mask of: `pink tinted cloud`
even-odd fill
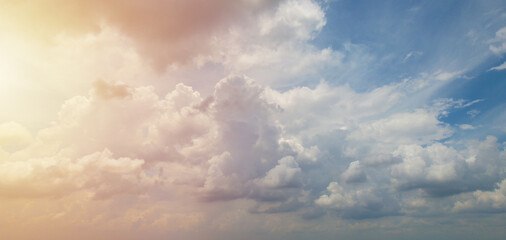
[[[262,0],[258,1],[244,0],[188,0],[184,1],[174,0],[151,0],[147,1],[133,0],[113,0],[109,1],[91,0],[75,0],[71,1],[59,0],[37,1],[18,1],[2,0],[6,7],[4,11],[11,16],[30,33],[46,39],[50,39],[60,33],[84,33],[98,30],[100,25],[104,23],[118,29],[124,34],[134,40],[139,51],[150,59],[153,65],[159,69],[163,69],[167,64],[184,63],[190,60],[198,54],[205,54],[211,51],[210,42],[212,37],[224,32],[228,26],[246,21],[251,17],[262,12],[277,4],[280,0]]]

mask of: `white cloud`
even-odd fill
[[[297,163],[292,156],[288,156],[283,158],[279,160],[277,165],[273,168],[269,170],[264,178],[260,180],[260,183],[266,186],[274,188],[292,187],[296,187],[300,184],[300,180],[299,176],[301,171]]]
[[[404,58],[402,62],[405,62],[411,58],[418,56],[420,56],[424,53],[420,51],[412,51],[408,53]]]
[[[496,32],[496,34],[495,38],[491,39],[492,40],[488,41],[492,43],[489,47],[492,52],[496,54],[501,54],[506,51],[506,27],[503,27]]]
[[[445,124],[439,121],[439,112],[431,112],[425,109],[418,109],[413,112],[405,113],[397,113],[387,117],[387,118],[377,120],[373,122],[361,125],[358,129],[350,134],[350,139],[354,141],[368,141],[372,140],[376,143],[384,143],[392,146],[396,146],[404,144],[413,144],[411,143],[421,144],[428,143],[446,138],[452,135],[451,129]]]
[[[348,168],[341,176],[344,181],[348,183],[361,182],[367,181],[367,177],[359,161],[355,161],[350,163]]]
[[[118,194],[132,194],[142,192],[144,184],[142,178],[144,177],[141,168],[144,163],[144,160],[125,158],[113,158],[112,153],[106,149],[101,152],[93,153],[74,160],[63,152],[59,155],[46,158],[36,158],[24,161],[5,161],[0,164],[0,169],[2,177],[0,180],[0,191],[3,196],[14,197],[66,196],[76,191],[89,191],[97,198],[107,197]]]
[[[445,81],[451,80],[459,77],[462,75],[463,71],[449,72],[439,71],[434,74],[436,74],[435,77],[436,80]]]
[[[317,76],[322,69],[340,65],[344,54],[329,48],[320,49],[314,46],[309,42],[322,28],[326,23],[324,11],[320,5],[314,1],[308,0],[292,0],[281,2],[278,8],[274,11],[259,15],[256,19],[245,26],[240,25],[229,28],[228,33],[216,38],[213,45],[217,54],[210,56],[209,60],[222,65],[227,69],[234,72],[243,72],[263,82],[267,82],[271,85],[294,85],[294,79],[300,81],[305,78]]]
[[[370,91],[371,92],[358,93],[347,86],[330,86],[327,82],[322,82],[314,88],[302,87],[294,88],[284,92],[279,92],[268,88],[265,95],[268,101],[278,105],[283,111],[277,115],[284,124],[286,132],[290,134],[295,133],[298,135],[309,135],[340,128],[345,129],[352,127],[354,123],[362,119],[378,115],[384,113],[402,98],[402,93],[394,86],[383,86]],[[300,112],[304,112],[308,114],[301,115]]]
[[[178,199],[196,198],[207,201],[226,201],[248,199],[259,205],[253,212],[297,211],[318,208],[333,209],[345,218],[369,218],[399,214],[402,198],[394,196],[396,191],[407,192],[418,189],[431,196],[443,196],[486,189],[501,178],[501,154],[495,139],[491,138],[458,151],[440,143],[433,143],[453,134],[448,126],[439,120],[439,116],[453,107],[464,107],[470,104],[463,101],[441,100],[433,105],[410,112],[395,112],[391,108],[403,98],[404,85],[388,85],[360,94],[347,87],[333,87],[323,82],[314,88],[296,88],[283,92],[263,87],[251,79],[241,75],[232,75],[217,82],[213,95],[205,98],[188,86],[180,83],[163,97],[159,97],[152,87],[133,87],[120,82],[98,81],[88,95],[73,97],[63,104],[58,121],[51,127],[41,130],[24,149],[3,155],[6,168],[1,186],[3,196],[14,197],[66,196],[85,191],[102,198],[113,199],[126,194],[141,193],[153,199],[172,191]],[[37,186],[29,184],[34,178],[55,183],[36,191]],[[329,184],[331,177],[339,175],[343,185]],[[105,182],[111,181],[112,185],[104,185],[92,180],[103,175]],[[68,173],[53,177],[55,165]],[[329,185],[329,193],[321,195],[316,190]],[[15,187],[27,185],[25,190],[14,191]],[[411,208],[408,212],[415,213],[417,208]]]
[[[336,182],[331,182],[327,188],[328,194],[321,195],[315,202],[319,206],[337,211],[342,217],[356,219],[380,217],[390,215],[397,215],[399,210],[397,204],[379,193],[372,188],[346,190]]]
[[[260,18],[260,36],[269,36],[269,40],[278,40],[278,44],[288,39],[296,39],[300,41],[308,40],[314,37],[315,33],[319,32],[326,23],[325,18],[325,14],[319,5],[315,2],[308,0],[291,0],[281,4],[277,9],[275,14],[272,16],[267,16],[265,15]]]
[[[489,71],[494,71],[492,70],[499,71],[506,69],[506,62],[503,63],[495,67],[490,68]]]
[[[208,171],[205,183],[202,189],[207,198],[211,200],[218,199],[231,199],[241,197],[244,193],[245,190],[239,175],[235,171],[234,160],[229,152],[224,152],[222,155],[216,156],[209,160],[210,165]]]
[[[495,137],[489,136],[484,142],[471,142],[466,150],[458,151],[453,148],[437,143],[424,147],[417,145],[403,145],[398,147],[394,154],[402,159],[401,163],[396,164],[391,167],[391,175],[394,179],[394,183],[400,190],[408,190],[419,189],[423,190],[426,194],[437,197],[452,195],[459,193],[473,191],[477,189],[486,189],[491,187],[494,183],[503,178],[504,167],[500,163],[504,157],[504,152],[499,151]]]
[[[71,34],[92,32],[101,24],[106,24],[118,29],[135,43],[137,51],[146,57],[157,68],[164,69],[166,65],[179,64],[191,61],[195,56],[212,52],[210,44],[212,38],[219,34],[232,25],[241,25],[250,18],[261,14],[265,11],[270,11],[272,7],[276,7],[280,1],[259,1],[241,0],[237,1],[217,0],[194,0],[181,2],[177,1],[157,1],[146,3],[123,1],[80,1],[64,2],[55,0],[41,4],[36,2],[32,4],[12,3],[4,10],[15,17],[10,19],[16,27],[28,21],[34,28],[41,29],[42,37],[52,37],[62,32]],[[46,20],[41,22],[37,16]]]
[[[344,194],[343,193],[344,190],[342,186],[340,186],[338,182],[331,182],[327,188],[330,194],[328,195],[324,195],[320,196],[320,198],[316,200],[316,204],[323,206],[334,206],[340,208],[344,208],[352,206],[355,204],[355,200],[352,199],[352,197]]]
[[[497,183],[497,187],[492,191],[484,191],[478,190],[469,195],[464,197],[465,200],[456,201],[452,210],[456,212],[475,212],[473,211],[482,212],[495,212],[497,213],[506,211],[506,179],[501,182]]]
[[[475,128],[475,127],[469,124],[462,124],[458,125],[460,129],[465,130],[474,130]]]

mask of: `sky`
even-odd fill
[[[44,0],[0,0],[0,239],[177,239],[452,239],[506,239],[506,205],[506,1],[242,0]]]

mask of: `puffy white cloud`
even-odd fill
[[[294,85],[295,80],[301,81],[305,78],[318,76],[318,72],[322,69],[341,65],[344,54],[329,48],[319,49],[308,42],[322,29],[326,22],[324,11],[317,2],[309,0],[290,0],[281,2],[277,8],[270,12],[258,15],[255,20],[245,26],[235,26],[230,28],[227,34],[215,39],[214,46],[218,54],[212,55],[209,60],[223,65],[226,69],[243,72],[263,82],[267,82],[274,86],[287,85]]]
[[[213,200],[217,199],[221,200],[226,199],[232,199],[240,197],[244,195],[245,187],[242,182],[239,173],[235,172],[234,160],[228,152],[224,152],[222,155],[216,156],[209,160],[210,165],[208,169],[206,180],[202,190],[208,199]]]
[[[420,208],[405,204],[405,199],[399,195],[418,189],[425,193],[414,199],[430,196],[440,197],[478,190],[489,190],[503,177],[500,162],[504,155],[492,136],[483,142],[469,143],[463,151],[436,142],[452,134],[450,129],[438,117],[453,106],[464,107],[471,103],[447,100],[410,112],[397,113],[391,109],[404,95],[403,85],[389,85],[364,93],[358,93],[347,87],[332,87],[323,82],[315,88],[297,88],[282,92],[263,87],[251,79],[241,75],[230,75],[216,84],[214,93],[208,97],[203,97],[189,86],[179,84],[162,98],[150,87],[132,87],[120,82],[97,81],[88,95],[71,98],[63,104],[57,122],[37,134],[26,148],[3,155],[2,195],[8,197],[64,196],[84,191],[105,199],[114,199],[124,194],[141,193],[150,199],[166,199],[165,194],[172,193],[175,199],[200,199],[206,202],[250,200],[257,204],[249,210],[260,213],[289,212],[314,213],[319,216],[329,209],[335,209],[343,218],[371,218],[404,213],[417,214]],[[35,179],[50,183],[45,188],[33,183]],[[329,193],[324,194],[320,192],[327,184]],[[342,182],[332,183],[337,176]],[[292,120],[297,116],[303,116],[297,121]],[[13,190],[20,186],[25,186],[20,190]]]
[[[294,187],[300,183],[300,169],[297,162],[315,162],[318,152],[317,148],[305,147],[295,139],[287,140],[283,136],[280,123],[274,119],[274,114],[280,111],[277,106],[267,101],[264,95],[265,89],[244,76],[232,75],[220,81],[216,86],[212,103],[210,103],[208,111],[216,123],[217,137],[213,150],[221,149],[223,152],[216,155],[209,160],[209,166],[205,184],[202,189],[207,199],[218,200],[236,198],[251,198],[261,200],[283,199],[287,197],[283,190],[275,190],[279,188]]]
[[[59,119],[53,126],[41,130],[30,146],[7,156],[9,161],[16,161],[29,168],[41,161],[49,159],[59,162],[79,162],[88,155],[108,149],[107,153],[127,159],[143,159],[137,170],[146,175],[152,176],[146,186],[160,182],[171,185],[190,185],[194,189],[189,192],[200,193],[205,199],[218,200],[241,198],[266,199],[278,198],[283,199],[291,194],[271,189],[300,186],[301,179],[299,163],[313,163],[318,161],[319,149],[315,146],[305,146],[296,138],[283,137],[280,123],[273,119],[275,113],[280,112],[279,107],[267,101],[264,96],[265,89],[244,76],[233,75],[222,80],[217,84],[213,96],[203,99],[198,92],[183,84],[179,84],[162,99],[154,91],[153,87],[132,87],[119,82],[97,81],[87,96],[78,96],[70,99],[64,103],[59,114]],[[32,175],[51,181],[51,174],[35,171]],[[169,169],[195,174],[197,176],[183,176]],[[111,197],[115,192],[110,189],[110,194],[100,194]],[[199,177],[202,172],[208,175]],[[165,191],[163,187],[156,191]],[[118,188],[118,193],[124,192]]]
[[[297,187],[300,183],[300,176],[301,170],[297,163],[292,156],[288,156],[283,158],[279,160],[277,165],[273,168],[269,170],[264,178],[260,180],[260,184],[270,187],[274,188],[293,187]]]
[[[497,188],[492,191],[483,191],[479,190],[474,192],[469,196],[464,197],[465,200],[456,201],[452,210],[456,212],[472,212],[476,211],[479,212],[483,212],[500,213],[506,211],[506,179],[497,184]]]
[[[164,98],[160,99],[151,87],[133,88],[121,83],[98,81],[87,96],[78,96],[70,99],[64,103],[59,114],[59,119],[53,126],[41,130],[27,147],[7,155],[4,164],[9,169],[28,169],[26,179],[8,180],[18,187],[36,178],[40,181],[55,181],[69,185],[67,194],[79,188],[88,180],[78,180],[84,183],[73,183],[73,176],[58,178],[59,174],[73,174],[73,169],[82,169],[76,174],[86,178],[94,178],[101,174],[114,176],[107,167],[103,170],[100,164],[110,162],[112,153],[120,158],[113,164],[129,169],[129,162],[140,163],[135,165],[135,173],[139,176],[146,174],[151,175],[159,169],[163,168],[166,162],[186,162],[197,163],[205,161],[207,157],[213,155],[214,142],[209,145],[208,141],[214,139],[213,122],[210,116],[197,109],[202,100],[199,94],[187,86],[179,85]],[[127,186],[111,185],[111,189],[97,190],[96,194],[110,197],[117,192],[121,194]],[[57,193],[65,196],[66,190],[57,190],[64,187],[54,186],[55,190],[42,190],[40,195]],[[189,180],[174,180],[174,175],[155,180],[174,182],[185,182]],[[98,163],[92,163],[98,169],[88,170],[80,165],[89,164],[91,158]],[[3,192],[7,196],[17,196],[15,192]],[[105,187],[108,181],[117,181],[113,179],[102,179]],[[40,170],[31,171],[41,164],[45,166]],[[36,190],[32,193],[22,193],[28,195],[39,196]],[[197,172],[190,166],[183,171]],[[61,166],[61,172],[49,170]],[[135,189],[137,179],[133,179],[131,185]],[[128,178],[128,172],[117,174]],[[24,191],[33,191],[29,184]],[[169,167],[175,170],[178,166],[173,165]],[[94,156],[101,152],[100,157]],[[189,178],[193,182],[198,180]]]
[[[260,27],[260,36],[269,36],[270,39],[279,39],[279,43],[287,39],[307,40],[314,37],[314,33],[320,31],[325,24],[325,14],[319,5],[313,1],[305,0],[291,0],[280,5],[273,16],[265,16],[261,18]]]
[[[0,192],[1,196],[14,197],[64,196],[76,191],[88,191],[98,198],[108,197],[117,194],[128,194],[138,193],[143,191],[143,180],[142,166],[145,162],[139,159],[121,158],[113,158],[112,153],[106,149],[105,150],[87,155],[77,159],[69,158],[63,151],[60,155],[44,158],[35,158],[23,161],[8,160],[0,163],[0,170],[2,177],[0,180]]]
[[[338,184],[340,183],[335,182],[331,182],[327,188],[327,190],[331,193],[328,195],[322,195],[317,201],[316,199],[316,203],[322,206],[334,206],[338,208],[345,208],[350,206],[354,206],[355,202],[350,196],[346,196],[343,194],[344,188]]]
[[[47,217],[66,212],[58,217],[67,220],[79,217],[80,221],[104,224],[122,224],[127,228],[133,225],[154,231],[158,229],[184,229],[182,221],[189,227],[218,226],[222,229],[229,229],[248,218],[266,218],[288,216],[294,221],[304,221],[296,216],[319,221],[337,216],[346,219],[362,219],[401,215],[447,214],[456,202],[474,201],[470,198],[461,197],[474,191],[488,193],[504,178],[504,152],[493,136],[481,142],[469,142],[459,147],[438,141],[452,133],[439,117],[451,109],[469,106],[467,102],[446,100],[412,111],[396,111],[395,106],[405,98],[405,85],[387,85],[361,94],[345,86],[331,86],[323,82],[314,88],[299,88],[283,91],[266,88],[243,75],[232,75],[219,81],[212,95],[206,97],[185,84],[179,84],[161,97],[153,86],[135,87],[120,82],[98,81],[87,95],[74,97],[63,104],[57,121],[34,136],[26,148],[0,154],[0,195],[4,199],[35,201],[52,197],[54,204],[68,201],[90,211],[98,207],[114,206],[99,214],[84,214],[74,209],[53,211]],[[162,206],[178,206],[177,211]],[[220,224],[211,219],[225,219]]]
[[[441,197],[480,189],[484,190],[492,188],[497,181],[504,177],[504,167],[501,163],[504,158],[504,152],[499,151],[495,137],[488,136],[486,141],[471,143],[466,150],[458,151],[453,148],[437,143],[424,147],[417,145],[406,145],[400,146],[393,154],[403,160],[391,167],[391,174],[394,180],[394,184],[402,190],[422,189],[428,195]]]
[[[359,161],[355,161],[350,163],[348,168],[341,176],[344,181],[348,183],[363,182],[367,180],[367,177]]]
[[[308,148],[303,146],[297,139],[293,138],[281,138],[279,141],[280,147],[282,152],[286,154],[296,155],[297,159],[296,157],[297,162],[306,163],[314,163],[318,161],[318,158],[320,154],[320,150],[319,150],[318,146],[311,146]]]
[[[387,195],[382,195],[379,191],[369,188],[346,190],[337,182],[331,182],[327,188],[328,194],[321,195],[315,202],[316,204],[325,208],[336,210],[341,217],[358,219],[379,217],[391,215],[399,215],[399,209],[396,202],[389,199]]]

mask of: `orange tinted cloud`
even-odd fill
[[[24,29],[28,34],[45,40],[49,40],[59,33],[67,33],[74,34],[100,30],[100,24],[106,24],[118,28],[121,32],[134,40],[140,52],[150,57],[153,64],[160,69],[171,63],[184,63],[200,53],[208,53],[210,49],[209,42],[213,35],[225,30],[228,25],[243,21],[272,5],[277,4],[278,0],[189,0],[185,1],[171,0],[166,1],[158,0],[143,1],[137,0],[113,0],[109,1],[91,0],[72,0],[23,1],[1,0],[4,10],[2,10],[15,27]]]

